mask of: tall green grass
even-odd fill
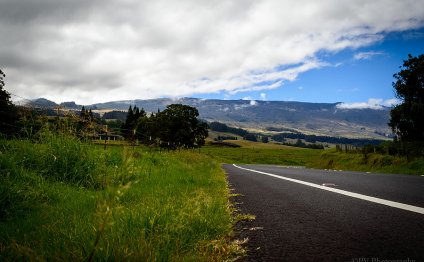
[[[358,153],[349,153],[337,152],[333,150],[329,150],[322,154],[319,162],[314,162],[313,167],[331,169],[361,171],[385,173],[409,174],[414,175],[424,175],[424,158],[417,158],[409,160],[405,157],[399,156],[384,155],[377,153],[364,154]]]
[[[242,253],[240,247],[231,240],[232,224],[231,208],[228,202],[228,190],[224,174],[217,161],[199,152],[189,151],[156,153],[141,148],[113,147],[105,150],[100,146],[89,145],[71,137],[46,132],[33,141],[0,140],[0,260],[88,260],[182,261],[212,261],[233,259]]]

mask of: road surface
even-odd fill
[[[237,225],[238,238],[250,238],[247,244],[248,254],[244,261],[352,261],[356,262],[409,261],[424,261],[424,177],[386,174],[372,174],[357,172],[334,171],[262,165],[224,165],[233,193],[241,194],[232,198],[240,213],[256,215],[256,219],[252,221],[243,221]]]

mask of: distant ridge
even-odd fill
[[[140,108],[144,108],[148,112],[154,112],[165,109],[167,105],[178,103],[184,104],[196,107],[199,111],[200,117],[208,121],[219,121],[233,126],[262,131],[293,129],[308,134],[335,136],[369,138],[378,138],[383,139],[390,136],[391,132],[387,124],[389,120],[390,108],[372,109],[343,109],[337,106],[339,103],[317,103],[282,101],[233,100],[204,99],[192,98],[183,98],[177,99],[161,98],[159,99],[113,101],[104,103],[100,103],[84,106],[88,108],[103,110],[127,110],[130,105],[135,105]],[[65,102],[60,105],[72,109],[80,109],[74,102]],[[50,104],[57,107],[55,102],[48,103],[46,99],[42,99],[45,105]]]
[[[49,108],[53,108],[58,106],[58,104],[54,102],[44,98],[38,98],[36,99],[25,101],[24,106],[36,107]]]

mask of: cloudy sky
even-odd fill
[[[424,0],[298,0],[294,1],[284,0],[142,0],[0,0],[0,66],[6,74],[6,89],[15,95],[27,98],[43,97],[57,102],[72,101],[82,104],[115,100],[169,97],[193,97],[226,99],[287,100],[318,102],[346,102],[345,107],[379,106],[393,103],[392,77],[409,53],[416,55],[424,53]]]

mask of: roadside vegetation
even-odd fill
[[[378,153],[373,153],[347,152],[341,152],[333,149],[331,150],[326,150],[321,156],[319,162],[315,162],[311,167],[326,169],[345,170],[370,172],[399,174],[424,175],[424,159],[421,157],[417,157],[410,159],[405,156],[396,156]]]
[[[378,147],[370,146],[367,148],[360,148],[344,149],[344,147],[338,146],[334,148],[322,150],[299,148],[271,143],[252,142],[243,140],[234,141],[227,140],[222,143],[234,143],[240,147],[230,147],[223,145],[220,147],[216,144],[203,147],[200,151],[220,162],[227,163],[252,164],[263,164],[280,165],[303,166],[310,168],[345,170],[384,173],[389,173],[419,175],[424,175],[424,159],[421,157],[411,157],[400,155],[388,155],[378,150],[386,150],[384,146]]]
[[[0,260],[121,260],[160,261],[177,260],[206,261],[227,260],[241,254],[240,246],[230,240],[233,220],[228,200],[228,190],[224,174],[216,160],[192,150],[156,153],[145,148],[109,147],[105,151],[102,146],[89,145],[74,137],[44,131],[31,140],[0,140],[0,206]]]

